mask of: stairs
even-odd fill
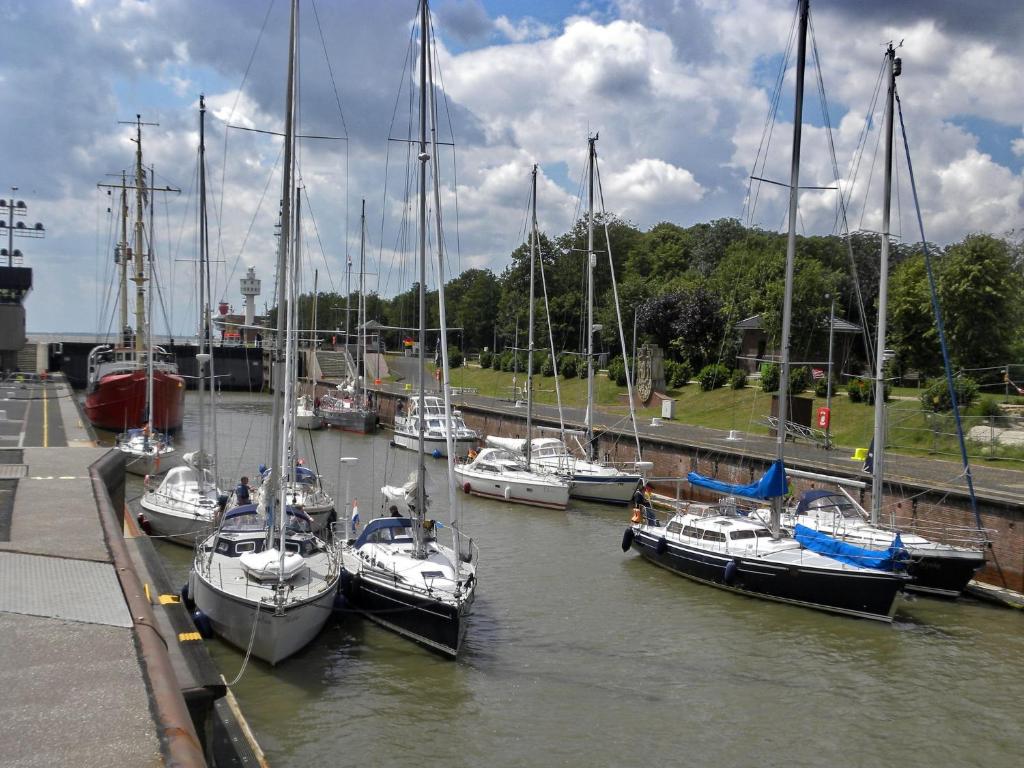
[[[16,362],[17,371],[30,372],[38,372],[37,367],[37,343],[26,343],[24,347],[17,353]]]
[[[320,379],[334,381],[340,381],[347,378],[354,379],[354,363],[347,351],[337,351],[317,350],[316,355],[316,360],[320,370]]]

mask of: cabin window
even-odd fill
[[[755,530],[746,529],[746,530],[731,531],[730,536],[731,540],[751,539],[755,538]]]
[[[239,554],[247,552],[251,552],[255,551],[255,542],[251,541],[246,542],[238,542],[235,546],[235,552]]]
[[[678,521],[674,521],[667,524],[666,531],[669,533],[678,534],[682,529],[682,525]]]
[[[705,541],[722,542],[726,541],[726,536],[723,532],[710,530],[706,530],[703,537]]]
[[[229,551],[230,547],[229,543],[225,541],[220,541],[217,546],[217,551],[220,553],[226,553]]]
[[[700,529],[693,526],[685,526],[682,531],[683,535],[686,536],[697,539],[701,539],[703,531]]]
[[[289,553],[294,553],[298,554],[301,550],[300,544],[296,542],[286,542],[285,547],[285,551]]]

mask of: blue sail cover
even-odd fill
[[[759,481],[746,485],[731,484],[705,477],[695,472],[688,473],[687,479],[693,485],[731,495],[763,500],[786,495],[787,489],[787,483],[784,466],[781,460],[776,460],[769,468]]]
[[[861,548],[836,539],[826,534],[799,524],[795,528],[794,537],[801,545],[812,551],[832,558],[847,564],[880,570],[892,573],[905,571],[909,553],[904,549],[898,532],[889,548],[881,551]]]

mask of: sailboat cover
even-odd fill
[[[754,483],[744,485],[728,483],[703,476],[695,472],[688,473],[687,478],[692,485],[732,495],[756,499],[768,499],[785,495],[787,491],[787,483],[784,466],[782,460],[776,460],[759,480]]]
[[[882,551],[862,548],[842,541],[808,527],[797,524],[794,530],[794,538],[805,548],[848,564],[866,568],[871,568],[891,572],[905,571],[909,557],[898,532],[889,548]]]

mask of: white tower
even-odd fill
[[[245,277],[240,280],[240,290],[245,302],[245,315],[244,324],[251,327],[254,323],[255,309],[255,298],[261,293],[261,281],[255,277],[255,268],[250,266]]]

